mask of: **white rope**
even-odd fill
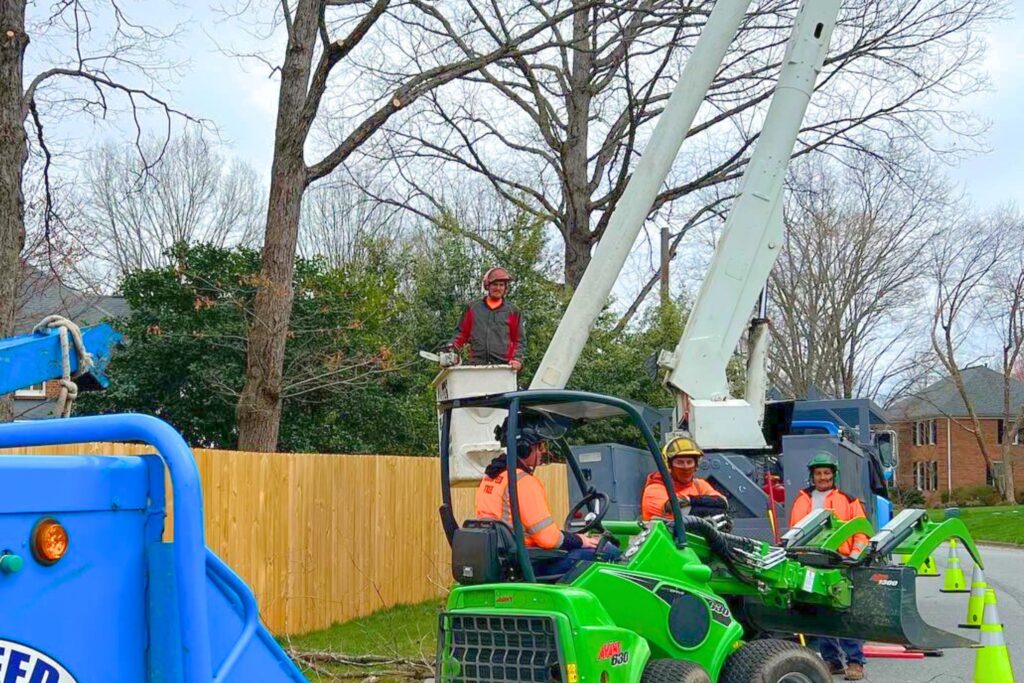
[[[86,351],[80,329],[74,322],[60,315],[49,315],[33,328],[33,333],[42,333],[48,329],[57,328],[61,346],[62,377],[59,381],[61,388],[57,401],[57,407],[56,411],[59,417],[69,417],[75,400],[78,396],[78,387],[74,379],[91,370],[94,364],[93,356]],[[69,332],[75,348],[78,360],[78,369],[72,378],[70,353]]]

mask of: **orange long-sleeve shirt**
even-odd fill
[[[667,491],[660,473],[655,472],[649,475],[643,491],[641,509],[643,521],[648,521],[654,518],[671,518],[671,511]],[[681,485],[673,479],[673,486],[676,497],[716,496],[724,499],[723,495],[715,489],[704,479],[694,477],[688,485]]]
[[[560,547],[563,541],[563,534],[551,514],[543,485],[536,477],[519,467],[517,473],[517,494],[520,518],[524,528],[526,546],[551,549]],[[476,493],[476,517],[500,520],[512,525],[512,521],[507,471],[503,471],[493,477],[483,477]]]
[[[866,514],[860,501],[846,494],[837,488],[834,488],[827,493],[824,504],[825,509],[831,510],[840,521],[846,522],[858,517],[866,518]],[[811,494],[813,486],[802,490],[794,502],[790,517],[790,526],[795,525],[813,511],[813,502]],[[838,552],[849,557],[855,549],[859,553],[868,546],[869,539],[865,534],[859,533],[848,539],[838,548]]]

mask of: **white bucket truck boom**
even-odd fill
[[[666,384],[676,397],[676,424],[684,423],[706,449],[766,449],[760,428],[763,399],[767,329],[763,323],[754,326],[748,386],[759,394],[746,400],[730,397],[725,371],[777,257],[782,240],[781,189],[786,170],[817,75],[821,69],[839,9],[839,0],[803,0],[790,36],[778,82],[760,136],[720,239],[711,267],[676,351],[662,354],[658,363],[667,371]],[[635,169],[534,377],[530,389],[564,388],[619,274],[736,33],[744,17],[750,0],[717,1]],[[470,481],[472,472],[481,472],[486,459],[500,450],[497,442],[452,443],[453,480]],[[444,377],[467,369],[446,367],[435,381],[439,399],[462,397]],[[493,387],[476,386],[472,394],[503,392],[514,375],[508,368],[505,377]],[[495,414],[472,428],[477,438],[501,422],[505,415]],[[457,462],[464,452],[473,462]]]

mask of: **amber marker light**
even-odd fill
[[[35,560],[44,565],[53,565],[66,554],[69,543],[69,538],[66,529],[56,520],[52,518],[44,518],[38,522],[33,530],[31,547]]]

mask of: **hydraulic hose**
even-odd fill
[[[722,560],[736,578],[746,583],[753,585],[755,584],[741,573],[736,565],[739,559],[734,551],[740,549],[756,552],[761,544],[756,540],[719,531],[715,526],[705,519],[694,516],[682,516],[684,530],[701,537],[706,541],[711,552]]]
[[[733,557],[733,548],[738,548],[750,551],[755,551],[760,547],[760,542],[753,539],[726,533],[719,530],[706,519],[695,516],[682,516],[684,529],[688,532],[693,533],[705,539],[713,553],[720,556]]]

